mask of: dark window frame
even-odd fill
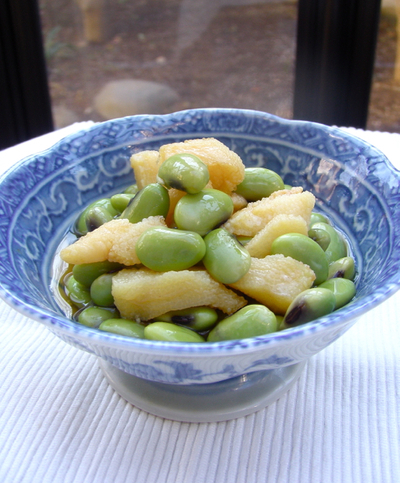
[[[298,20],[293,117],[332,125],[366,128],[380,16],[381,0],[298,0]]]
[[[53,124],[44,53],[38,5],[36,0],[1,0],[0,5],[0,150],[53,130]]]

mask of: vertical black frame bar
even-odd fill
[[[309,120],[331,125],[350,126],[365,128],[367,123],[368,109],[372,80],[380,14],[381,0],[298,0],[298,22],[293,115],[295,119]]]
[[[0,5],[0,150],[53,130],[53,123],[51,109],[51,103],[47,80],[47,76],[38,5],[36,0],[1,0]]]

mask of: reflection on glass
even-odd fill
[[[40,0],[40,6],[51,96],[56,126],[60,127],[78,120],[100,120],[140,113],[160,113],[195,107],[229,107],[258,109],[291,119],[292,114],[297,8],[296,0],[44,0]]]

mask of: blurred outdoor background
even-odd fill
[[[40,0],[40,13],[55,127],[62,127],[76,121],[89,120],[99,121],[120,116],[144,113],[164,113],[182,109],[204,107],[224,107],[258,109],[290,119],[292,115],[296,38],[297,0],[135,0]],[[394,132],[400,132],[400,79],[396,80],[395,72],[397,39],[396,30],[397,20],[394,0],[384,0],[382,9],[367,129]]]

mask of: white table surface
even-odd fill
[[[219,423],[179,423],[149,415],[124,401],[107,383],[94,356],[67,345],[37,322],[27,319],[0,300],[0,483],[57,483],[61,482],[208,483],[331,483],[400,483],[400,292],[359,320],[347,333],[309,361],[295,386],[275,403],[265,409],[246,417]],[[0,173],[26,155],[45,149],[63,136],[90,124],[79,123],[0,152]],[[346,130],[368,141],[383,151],[395,166],[400,167],[400,135],[351,129]]]

